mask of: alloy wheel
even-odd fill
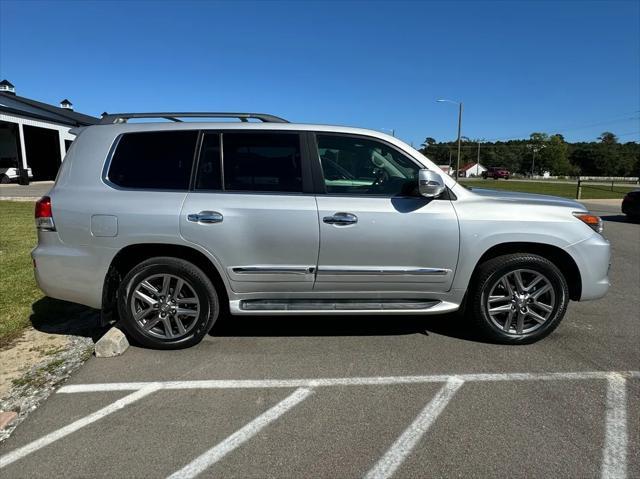
[[[498,328],[507,333],[521,335],[528,334],[542,327],[552,316],[556,303],[556,297],[554,287],[548,278],[540,272],[528,269],[516,269],[505,274],[501,277],[488,289],[489,293],[486,297],[484,306],[492,323]]]
[[[144,279],[137,284],[132,294],[130,305],[133,318],[144,333],[157,338],[173,340],[184,336],[190,332],[195,326],[200,313],[200,302],[192,285],[180,277],[168,274],[155,274]]]

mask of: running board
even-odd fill
[[[371,311],[421,311],[428,310],[440,304],[441,301],[433,300],[391,299],[382,301],[378,300],[366,300],[362,299],[348,300],[333,299],[327,300],[310,300],[306,299],[290,300],[266,299],[268,300],[243,300],[239,302],[239,307],[240,311],[263,312],[326,312],[333,311],[338,312]]]

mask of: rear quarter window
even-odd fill
[[[107,174],[108,181],[122,188],[172,190],[188,190],[198,134],[198,131],[164,131],[160,132],[146,132],[126,133],[121,137],[111,160]]]

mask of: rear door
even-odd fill
[[[450,199],[428,199],[417,194],[417,177],[420,165],[396,148],[375,138],[351,135],[318,133],[315,137],[316,162],[320,164],[322,181],[318,188],[326,192],[317,196],[320,224],[320,251],[315,289],[323,291],[356,292],[442,292],[450,289],[457,261],[459,245],[458,221]]]
[[[200,140],[199,155],[193,186],[184,203],[180,220],[181,235],[187,240],[208,250],[225,270],[234,292],[273,292],[310,291],[313,286],[319,246],[318,219],[308,160],[300,133],[295,132],[267,131],[233,131],[204,131]]]

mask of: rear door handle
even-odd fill
[[[223,216],[221,213],[214,211],[202,211],[196,214],[187,214],[187,220],[191,222],[206,224],[210,224],[219,223],[223,221]]]
[[[356,224],[358,220],[357,216],[351,213],[342,212],[338,212],[331,216],[327,216],[323,218],[323,222],[329,224],[341,225],[345,225]]]

